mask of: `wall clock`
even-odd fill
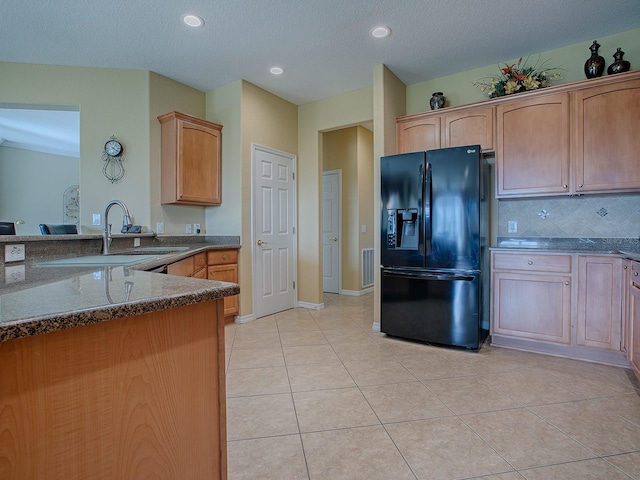
[[[118,141],[115,136],[111,136],[109,140],[105,143],[102,156],[103,163],[103,173],[112,183],[116,183],[124,177],[125,171],[123,163],[125,158],[124,155],[124,149],[122,143]]]

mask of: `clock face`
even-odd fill
[[[115,157],[120,155],[122,151],[122,146],[119,141],[113,140],[109,140],[105,145],[105,152],[110,156]]]

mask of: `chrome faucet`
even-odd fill
[[[111,225],[108,221],[108,215],[110,208],[114,205],[118,205],[122,208],[123,212],[123,226],[130,226],[132,222],[131,216],[127,207],[124,203],[118,200],[111,200],[106,206],[104,212],[103,244],[103,255],[108,255],[112,239],[111,230]]]

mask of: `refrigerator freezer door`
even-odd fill
[[[477,272],[412,271],[408,269],[382,269],[381,282],[381,331],[389,335],[423,342],[474,349],[479,348],[487,333],[481,329],[479,319],[480,311],[479,276]]]

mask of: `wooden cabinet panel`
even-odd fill
[[[569,193],[569,96],[566,92],[511,101],[497,106],[496,185],[496,197],[547,195],[552,194]]]
[[[238,283],[238,268],[237,264],[225,264],[221,265],[208,266],[208,280],[214,280],[234,283]],[[227,317],[231,315],[236,315],[238,312],[238,295],[224,297],[224,316]]]
[[[221,125],[210,122],[177,112],[172,112],[158,117],[161,124],[162,139],[161,170],[161,204],[219,205],[221,201]]]
[[[397,145],[398,153],[406,153],[441,148],[441,120],[439,116],[413,116],[405,119],[399,119],[397,123]]]
[[[604,256],[578,256],[578,300],[577,323],[577,345],[601,348],[614,351],[621,351],[622,319],[622,304],[623,290],[622,259]]]
[[[494,150],[494,107],[489,106],[480,108],[470,108],[451,113],[445,114],[442,127],[443,131],[443,147],[449,147],[472,145],[479,144],[484,152]]]
[[[542,254],[534,253],[530,254],[518,253],[500,253],[496,252],[493,256],[493,269],[500,270],[509,270],[532,271],[552,273],[571,273],[571,255],[564,255]]]
[[[640,123],[640,79],[583,89],[572,92],[573,158],[576,192],[597,191],[624,191],[640,189],[640,135],[638,135]]]
[[[640,380],[640,281],[637,283],[631,283],[629,295],[629,322],[630,332],[629,351],[627,357],[631,367],[638,380]],[[640,262],[633,262],[636,274],[640,269]]]
[[[238,262],[238,251],[235,249],[229,249],[227,250],[209,250],[207,253],[207,261],[208,265],[230,264]]]
[[[571,277],[566,275],[549,275],[527,274],[507,272],[494,272],[492,285],[493,307],[491,328],[492,334],[500,334],[536,340],[540,340],[564,344],[569,344],[571,339]]]
[[[192,275],[194,272],[194,257],[189,257],[174,263],[167,266],[167,274],[187,277]]]

